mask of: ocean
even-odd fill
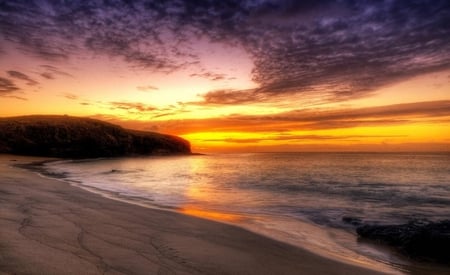
[[[358,239],[351,221],[374,224],[399,224],[418,219],[437,221],[450,218],[450,154],[412,153],[252,153],[248,154],[222,154],[166,157],[147,157],[57,161],[45,164],[46,170],[77,186],[113,198],[150,207],[155,207],[234,224],[255,232],[286,242],[306,248],[323,255],[366,264],[386,264],[401,270],[408,269],[409,261],[391,249]]]

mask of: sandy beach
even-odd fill
[[[10,166],[14,164],[32,162],[40,159],[3,155],[0,159],[0,274],[384,274],[363,267],[353,266],[318,256],[300,248],[269,239],[237,227],[176,213],[143,207],[105,198],[57,180],[41,177],[33,172]]]

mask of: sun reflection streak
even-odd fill
[[[204,157],[200,158],[192,158],[190,162],[190,173],[197,174],[196,181],[192,181],[187,187],[184,192],[184,195],[194,201],[197,202],[195,206],[190,204],[181,205],[179,209],[178,209],[181,213],[201,218],[224,222],[234,223],[242,221],[246,219],[244,215],[233,213],[228,213],[226,212],[208,208],[210,204],[217,200],[221,200],[221,203],[231,202],[230,198],[227,195],[214,193],[208,186],[208,178],[205,178],[198,174],[209,169]]]
[[[200,209],[195,207],[187,206],[183,206],[180,210],[180,212],[185,214],[202,218],[215,220],[227,222],[238,222],[246,219],[245,218],[245,217],[241,215],[236,214],[226,213],[208,209]]]

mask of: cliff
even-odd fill
[[[20,117],[0,118],[0,153],[70,158],[82,158],[111,157],[141,155],[158,155],[191,154],[189,142],[179,137],[151,132],[129,130],[116,125],[94,119],[64,116],[24,116]]]

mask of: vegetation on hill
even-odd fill
[[[139,155],[158,155],[191,154],[189,142],[179,137],[151,132],[136,131],[123,128],[119,126],[98,120],[85,118],[66,116],[23,116],[21,117],[0,118],[0,153],[41,156],[76,158],[111,157]]]

